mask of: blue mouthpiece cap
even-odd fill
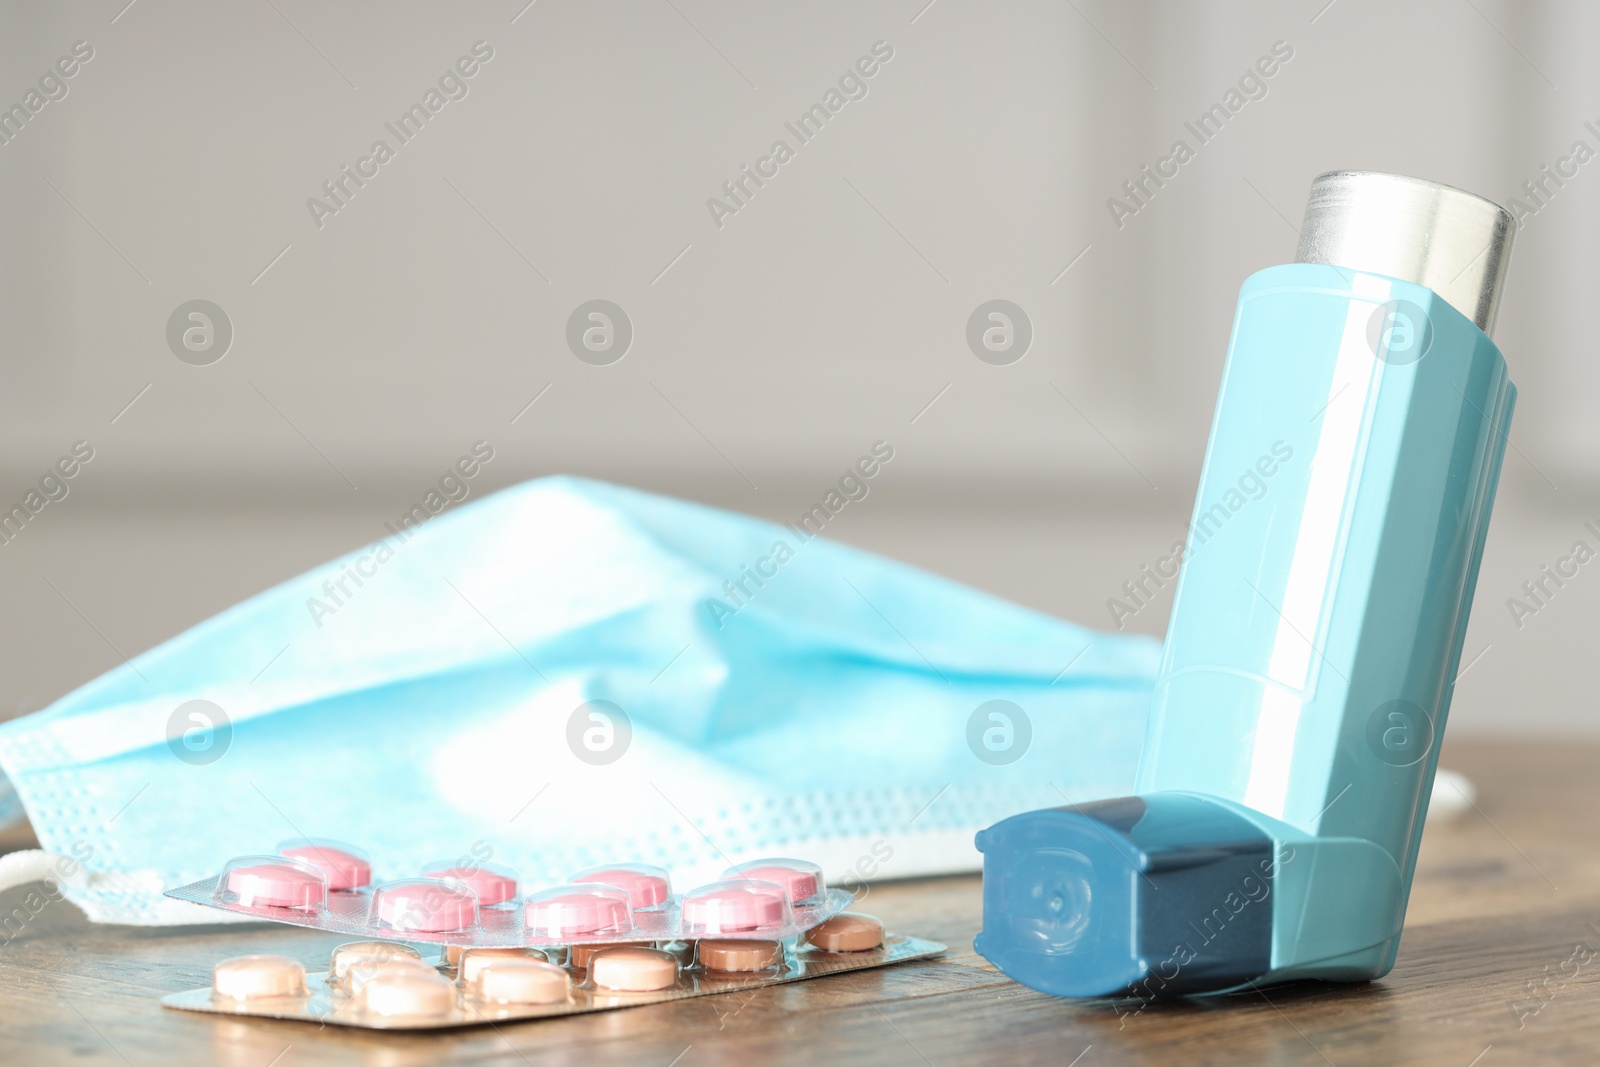
[[[1138,997],[1145,1000],[1224,990],[1246,984],[1270,970],[1272,939],[1272,879],[1276,872],[1274,842],[1254,824],[1221,803],[1202,795],[1168,792],[1034,811],[1009,818],[977,834],[976,845],[983,854],[983,927],[973,946],[1012,979],[1040,991],[1066,997]]]

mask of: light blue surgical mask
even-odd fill
[[[978,869],[973,832],[1015,812],[1131,790],[1159,648],[1153,640],[1092,632],[812,534],[817,519],[781,525],[587,480],[539,479],[413,525],[230,609],[34,714],[0,727],[0,762],[45,847],[74,867],[55,880],[94,920],[151,924],[217,921],[217,913],[160,897],[160,890],[214,873],[231,855],[262,852],[291,837],[338,838],[368,849],[377,878],[405,876],[438,859],[467,854],[517,868],[528,891],[598,863],[633,859],[671,868],[684,888],[760,854],[813,858],[836,884]]]

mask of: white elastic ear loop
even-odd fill
[[[33,882],[48,881],[53,882],[87,880],[81,864],[71,858],[41,850],[23,850],[0,856],[0,891]],[[76,878],[63,875],[63,871],[72,871]]]
[[[1476,807],[1477,790],[1464,775],[1442,768],[1437,769],[1429,807],[1425,821],[1426,825],[1440,825],[1456,821],[1469,810]]]

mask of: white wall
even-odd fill
[[[1503,199],[1600,123],[1592,51],[1600,16],[1578,3],[1140,3],[940,0],[755,4],[716,0],[415,4],[210,4],[195,0],[38,4],[0,1],[0,105],[10,103],[79,39],[95,54],[0,153],[0,501],[11,502],[78,438],[97,450],[69,496],[0,553],[0,709],[36,707],[135,652],[268,583],[369,538],[475,439],[495,443],[494,485],[570,470],[785,518],[876,438],[892,440],[899,455],[867,518],[840,535],[1095,625],[1116,584],[1165,546],[1190,505],[1238,283],[1251,271],[1290,258],[1309,180],[1327,168],[1409,172]],[[1597,280],[1600,164],[1584,167],[1520,233],[1498,335],[1524,391],[1473,632],[1498,620],[1517,582],[1576,538],[1599,472],[1592,400],[1600,381],[1586,333]],[[495,50],[468,87],[319,229],[305,202],[373,141],[479,39]],[[1294,50],[1265,86],[1144,208],[1116,227],[1105,201],[1157,157],[1279,40]],[[1510,631],[1527,652],[1483,660],[1479,692],[1584,691],[1582,614],[1545,635]],[[596,296],[621,304],[637,332],[626,358],[602,368],[575,359],[563,337],[570,312]],[[169,314],[194,297],[220,304],[237,333],[225,359],[201,368],[178,361],[164,338]],[[1035,332],[1027,357],[1005,368],[979,362],[964,340],[968,315],[994,297],[1023,306]],[[880,39],[895,53],[812,142],[800,147],[785,128]],[[1588,728],[1569,700],[1474,704],[1463,692],[1459,722],[1473,729]],[[797,147],[794,159],[719,229],[705,201],[779,137]]]

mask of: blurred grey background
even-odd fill
[[[1585,566],[1519,626],[1506,602],[1580,540],[1600,548],[1600,429],[1590,326],[1600,273],[1600,68],[1592,61],[1600,14],[1592,5],[1488,0],[1197,3],[661,0],[319,4],[308,0],[28,2],[0,2],[0,108],[0,189],[0,509],[10,509],[81,439],[95,456],[0,552],[0,717],[27,712],[252,593],[378,536],[479,439],[496,449],[473,495],[552,472],[582,473],[782,520],[801,513],[875,440],[891,441],[896,458],[828,533],[1066,618],[1108,628],[1107,599],[1177,539],[1189,514],[1239,282],[1254,270],[1291,259],[1309,181],[1329,168],[1385,169],[1525,204],[1497,337],[1523,390],[1454,705],[1455,733],[1591,733],[1600,563]],[[597,298],[622,307],[634,334],[624,357],[605,366],[577,359],[566,338],[573,311]],[[1033,333],[1023,358],[994,366],[968,346],[968,318],[994,298],[1020,306]],[[220,307],[234,335],[226,348],[179,359],[167,336],[174,311],[198,298]],[[1139,204],[1122,190],[1182,138],[1195,154]],[[1240,106],[1204,145],[1185,127],[1233,92]],[[1171,588],[1126,626],[1160,636]],[[821,103],[829,118],[803,142],[787,127]],[[770,174],[735,201],[723,190],[746,166]],[[387,127],[420,103],[427,120],[404,141]],[[780,139],[793,158],[762,164]],[[394,157],[363,164],[382,139]]]

